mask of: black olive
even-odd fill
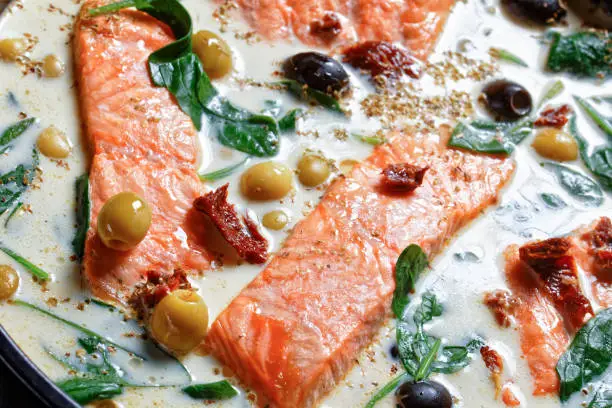
[[[566,0],[569,7],[574,11],[588,24],[597,27],[612,30],[612,1],[608,0]]]
[[[340,94],[347,90],[349,86],[349,76],[340,63],[334,59],[326,55],[315,52],[307,52],[297,54],[287,59],[284,65],[284,75],[288,78],[296,81],[316,90],[330,94]]]
[[[495,115],[497,120],[508,121],[516,120],[529,114],[532,109],[532,98],[528,91],[522,86],[516,83],[506,80],[496,80],[486,85],[483,90],[484,100],[489,110]]]
[[[398,359],[399,357],[399,350],[397,345],[393,345],[390,350],[390,354],[393,359]]]
[[[451,408],[453,403],[451,395],[445,386],[437,382],[431,381],[422,381],[420,382],[407,382],[402,384],[397,390],[395,394],[397,403],[396,408]]]
[[[522,20],[526,20],[539,25],[545,25],[557,23],[565,18],[567,14],[567,12],[561,5],[558,0],[502,0],[503,7],[512,15]]]

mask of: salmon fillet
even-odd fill
[[[147,67],[147,59],[152,52],[173,41],[172,33],[167,26],[142,12],[126,9],[110,16],[88,17],[87,10],[105,3],[93,0],[83,4],[75,29],[74,52],[81,114],[92,157],[89,176],[92,209],[90,230],[87,235],[83,264],[85,276],[94,295],[100,298],[124,302],[126,297],[150,269],[169,274],[178,266],[186,270],[199,270],[209,267],[209,255],[196,238],[204,235],[193,230],[201,222],[192,222],[192,218],[200,215],[190,211],[193,200],[204,192],[196,173],[197,151],[197,133],[189,117],[181,111],[167,90],[152,85]],[[104,203],[112,196],[123,191],[136,192],[148,202],[152,210],[152,223],[146,238],[135,248],[126,252],[114,251],[104,246],[95,232],[97,216]]]
[[[612,220],[607,217],[602,217],[591,225],[577,231],[575,252],[579,263],[591,284],[592,297],[597,301],[600,307],[605,308],[612,307]]]
[[[239,294],[214,322],[208,336],[208,343],[214,355],[227,365],[250,387],[269,400],[272,407],[312,407],[342,379],[363,347],[369,343],[389,313],[392,294],[395,288],[394,265],[401,251],[409,244],[416,243],[431,257],[438,253],[454,233],[496,201],[500,190],[513,174],[514,164],[511,160],[446,149],[447,136],[393,134],[388,144],[378,147],[368,159],[354,168],[348,177],[339,179],[332,184],[314,211],[298,224],[282,248],[264,271]],[[381,170],[394,163],[408,163],[422,168],[429,167],[421,186],[409,194],[390,194],[381,189]]]
[[[454,0],[358,0],[354,1],[344,0],[238,0],[237,2],[247,22],[260,34],[269,40],[286,39],[293,33],[304,44],[317,47],[344,46],[360,41],[376,40],[381,41],[398,41],[407,46],[417,58],[425,59],[432,50],[454,4]],[[332,13],[339,22],[340,31],[331,42],[328,35],[321,35],[312,27]]]

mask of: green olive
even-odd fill
[[[104,245],[110,248],[121,251],[126,251],[133,248],[139,244],[145,237],[151,224],[151,210],[146,201],[134,193],[130,192],[122,192],[110,198],[103,206],[97,218],[97,228],[98,234]]]
[[[151,334],[156,341],[174,353],[181,354],[187,353],[200,344],[204,339],[208,330],[208,308],[202,298],[195,292],[188,290],[176,290],[163,298],[160,303],[156,305],[151,316],[150,325]]]
[[[192,38],[193,50],[198,56],[202,63],[203,69],[210,78],[215,79],[220,78],[228,74],[232,68],[232,54],[229,46],[224,40],[214,33],[206,30],[203,30],[196,33]]]
[[[25,53],[27,49],[27,44],[24,39],[16,38],[11,38],[9,39],[4,39],[0,40],[0,59],[7,61],[14,61]]]
[[[122,405],[110,399],[107,399],[103,400],[97,401],[92,404],[92,407],[99,408],[120,408],[123,406]]]
[[[42,154],[50,158],[59,159],[66,158],[71,153],[72,147],[65,133],[53,126],[50,126],[41,132],[37,140],[37,146]]]
[[[330,166],[327,160],[317,155],[308,154],[302,157],[297,166],[299,179],[302,184],[308,187],[315,187],[325,182],[328,178],[331,172]]]
[[[281,199],[291,191],[293,183],[291,170],[285,165],[271,161],[267,161],[254,165],[244,172],[241,178],[241,190],[243,195],[250,199],[263,201],[264,200],[270,200]]]
[[[45,57],[42,62],[42,69],[44,76],[49,77],[58,77],[63,74],[65,69],[64,64],[56,55],[50,54]]]
[[[539,131],[532,144],[533,147],[540,156],[553,160],[560,161],[569,161],[577,159],[578,155],[578,147],[576,142],[572,136],[565,132],[554,128],[546,128]]]
[[[15,269],[10,266],[6,265],[0,265],[0,300],[5,300],[9,298],[17,291],[19,284],[19,276],[15,270]]]
[[[265,227],[274,230],[280,230],[286,226],[289,220],[288,216],[284,211],[280,210],[275,210],[265,214],[262,219],[262,222]]]

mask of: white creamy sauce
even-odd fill
[[[5,228],[6,214],[0,218],[0,243],[13,249],[54,276],[44,292],[27,271],[0,252],[0,264],[12,264],[20,273],[21,285],[16,297],[47,307],[45,303],[52,296],[61,302],[52,311],[89,327],[138,352],[152,353],[145,363],[118,352],[114,359],[137,384],[182,384],[186,378],[176,364],[137,338],[124,336],[126,332],[143,332],[134,322],[124,322],[120,314],[89,303],[81,312],[75,306],[90,296],[81,281],[77,264],[69,260],[75,220],[74,179],[86,171],[85,148],[80,126],[71,64],[71,31],[58,29],[72,18],[48,10],[48,0],[25,0],[22,7],[11,7],[0,22],[0,38],[19,37],[26,32],[38,37],[39,42],[29,55],[37,60],[52,52],[66,62],[67,72],[59,79],[38,78],[31,74],[23,77],[17,64],[0,63],[0,128],[16,121],[19,111],[40,119],[17,143],[8,156],[0,156],[0,174],[28,161],[38,132],[51,124],[67,133],[75,148],[65,167],[41,156],[42,182],[23,196],[32,213],[18,213]],[[551,173],[541,170],[539,159],[526,139],[513,156],[518,164],[515,176],[498,203],[455,238],[418,283],[418,293],[433,291],[444,304],[444,316],[433,321],[427,329],[451,344],[462,344],[475,333],[485,338],[504,357],[504,378],[514,382],[522,407],[559,407],[558,397],[532,397],[532,380],[525,360],[521,356],[517,329],[500,329],[482,302],[484,291],[505,287],[502,251],[510,244],[565,234],[601,215],[612,215],[612,203],[608,195],[600,208],[585,207],[563,191]],[[487,50],[492,46],[504,48],[522,57],[531,67],[527,69],[502,63],[500,76],[524,84],[536,101],[554,77],[542,72],[548,46],[539,43],[542,32],[521,27],[501,15],[496,1],[472,0],[457,3],[432,58],[439,58],[443,50],[457,50],[458,45],[469,39],[467,57],[488,60]],[[318,150],[337,163],[344,159],[365,159],[373,148],[351,137],[341,142],[332,133],[337,127],[365,135],[378,129],[378,120],[365,118],[358,104],[372,90],[367,80],[351,73],[355,93],[350,105],[353,114],[350,121],[315,107],[297,126],[301,132],[317,130],[319,137],[290,134],[282,136],[280,153],[274,159],[294,167],[306,149]],[[223,36],[233,48],[236,72],[231,78],[214,84],[233,101],[256,112],[265,108],[264,100],[280,100],[284,111],[303,104],[284,93],[260,88],[240,88],[235,78],[248,78],[268,82],[279,61],[305,48],[301,43],[269,45],[262,42],[251,45],[234,37],[233,30],[247,31],[236,16]],[[40,314],[21,307],[6,304],[0,305],[0,322],[23,349],[53,380],[67,377],[66,370],[44,351],[50,349],[62,354],[76,349],[77,332]],[[362,407],[379,387],[392,378],[391,367],[400,364],[388,355],[395,338],[395,321],[389,321],[343,382],[320,405],[331,408]],[[293,225],[318,202],[324,190],[306,190],[296,182],[295,195],[280,202],[248,203],[239,193],[240,170],[229,177],[210,184],[211,188],[230,182],[230,200],[259,218],[272,209],[284,209],[292,221],[282,232],[266,231],[275,252]],[[234,265],[228,260],[223,268],[190,279],[208,305],[212,321],[241,289],[262,270],[262,266]],[[457,399],[456,406],[465,408],[505,406],[494,398],[494,387],[482,360],[477,356],[467,368],[454,375],[434,375],[435,379],[445,384]],[[129,389],[115,400],[129,407],[173,406],[202,406],[202,402],[187,397],[176,387]],[[201,172],[209,172],[243,160],[244,154],[221,147],[205,129],[201,132]],[[192,354],[183,360],[197,382],[217,381],[223,378],[215,359]],[[186,0],[182,3],[191,13],[196,31],[204,28],[217,32],[220,24],[210,16],[216,5],[211,0]],[[572,95],[590,96],[605,93],[604,84],[578,80],[561,75],[567,90],[553,102],[573,103]],[[424,93],[444,95],[454,89],[479,93],[478,85],[470,81],[448,82],[446,88],[434,86],[430,77],[422,78]],[[604,144],[604,135],[580,112],[577,126],[593,144]],[[569,205],[563,209],[549,210],[538,196],[542,192],[557,193]],[[76,14],[80,6],[71,0],[55,0],[53,5],[71,14]],[[244,389],[239,397],[215,405],[226,407],[249,407]],[[469,251],[477,255],[478,261],[461,261],[455,254]],[[379,403],[380,408],[395,406],[391,396]],[[19,106],[9,103],[8,92],[14,93]],[[577,408],[581,401],[575,397],[568,406]]]

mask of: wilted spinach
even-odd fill
[[[605,97],[593,97],[585,99],[574,95],[576,101],[590,117],[607,135],[608,139],[612,140],[612,116],[609,115],[601,111],[602,104],[612,111],[612,97],[609,96]]]
[[[567,205],[559,195],[552,193],[542,193],[541,192],[540,197],[545,204],[550,208],[557,209],[565,208]]]
[[[452,147],[465,149],[471,151],[490,154],[510,155],[518,144],[532,133],[533,123],[531,120],[523,120],[516,123],[498,123],[479,120],[476,120],[470,123],[459,123],[455,128],[449,141],[448,145]]]
[[[37,151],[33,149],[32,158],[32,164],[28,165],[22,164],[10,172],[0,175],[0,215],[1,215],[13,206],[32,183],[36,175],[36,169],[39,163],[39,159]]]
[[[612,74],[612,33],[596,32],[580,32],[567,35],[563,35],[558,32],[550,32],[548,36],[551,41],[551,46],[547,62],[548,69],[554,72],[568,72],[578,76],[595,78],[601,76],[606,76]]]
[[[194,398],[209,400],[223,400],[232,398],[238,394],[235,388],[226,380],[216,382],[201,384],[196,384],[185,387],[183,391],[191,397]]]
[[[4,130],[0,136],[0,155],[8,150],[8,144],[20,136],[32,125],[36,122],[36,118],[28,118],[11,125]]]
[[[405,308],[409,302],[408,294],[414,290],[417,279],[427,266],[428,264],[427,256],[418,245],[413,244],[405,248],[399,257],[395,267],[396,285],[392,301],[392,309],[396,317],[402,319]]]
[[[90,223],[90,218],[91,206],[89,190],[89,182],[88,175],[85,174],[77,178],[75,185],[76,195],[76,204],[77,208],[76,217],[76,223],[77,227],[72,244],[73,250],[79,259],[83,258],[85,247],[85,242]]]
[[[603,193],[600,187],[595,181],[579,172],[565,165],[550,162],[542,163],[543,167],[553,172],[561,185],[568,193],[589,206],[600,206],[603,202]]]

